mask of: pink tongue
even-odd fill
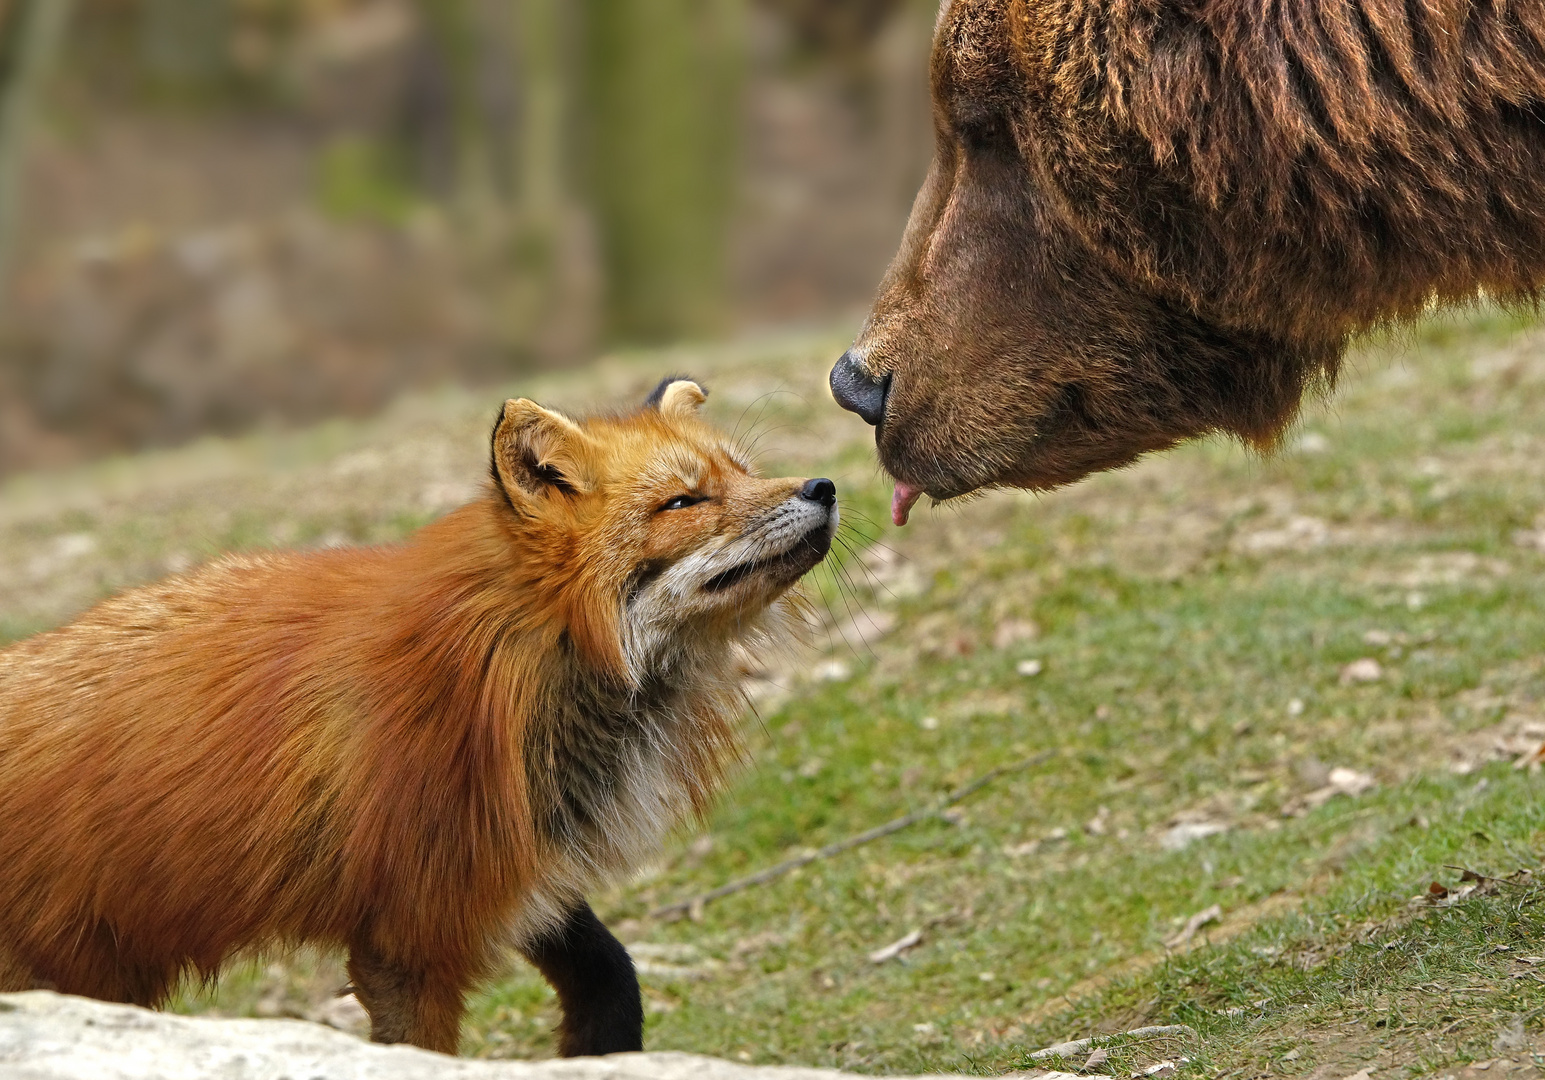
[[[898,526],[903,526],[907,524],[910,512],[913,506],[924,493],[922,490],[898,481],[894,488],[891,510],[893,523]]]

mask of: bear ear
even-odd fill
[[[510,399],[505,402],[496,421],[491,438],[491,471],[496,484],[511,507],[516,509],[521,503],[556,495],[573,495],[590,491],[582,464],[584,448],[590,439],[579,426],[566,417],[526,399]]]
[[[679,417],[694,414],[706,399],[707,391],[695,380],[682,376],[669,376],[661,382],[645,401],[645,408],[656,408],[662,415]]]

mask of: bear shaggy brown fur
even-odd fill
[[[832,375],[837,400],[877,423],[877,449],[906,506],[922,492],[942,499],[994,484],[1047,489],[1191,437],[1217,431],[1269,448],[1293,419],[1306,390],[1330,385],[1351,335],[1441,303],[1487,296],[1530,301],[1545,278],[1545,0],[954,0],[940,13],[931,62],[937,154],[869,320]]]

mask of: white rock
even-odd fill
[[[1354,661],[1346,665],[1341,669],[1339,680],[1342,685],[1379,681],[1383,676],[1383,668],[1375,658],[1366,657]]]
[[[1344,767],[1330,769],[1328,776],[1329,785],[1337,789],[1339,793],[1355,798],[1378,786],[1375,780],[1371,775]]]
[[[685,1053],[640,1053],[537,1062],[464,1060],[403,1046],[378,1046],[321,1025],[295,1020],[239,1020],[181,1016],[38,991],[0,995],[0,1075],[7,1080],[276,1080],[280,1077],[337,1080],[838,1080],[851,1074],[825,1069],[784,1066],[748,1066]]]
[[[1220,822],[1203,821],[1199,822],[1184,822],[1173,825],[1160,837],[1160,844],[1163,849],[1173,851],[1182,850],[1196,840],[1226,832],[1229,826]]]

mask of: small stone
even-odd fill
[[[1042,661],[1038,659],[1028,659],[1019,661],[1016,665],[1016,671],[1020,676],[1027,677],[1032,677],[1041,673],[1043,669]]]
[[[1171,826],[1160,838],[1160,845],[1164,850],[1175,851],[1182,850],[1196,840],[1226,832],[1229,828],[1225,823],[1204,821],[1202,822],[1184,822]]]
[[[1376,659],[1369,657],[1363,657],[1348,664],[1341,669],[1339,681],[1343,685],[1348,685],[1356,683],[1366,683],[1378,681],[1383,677],[1383,668]]]

